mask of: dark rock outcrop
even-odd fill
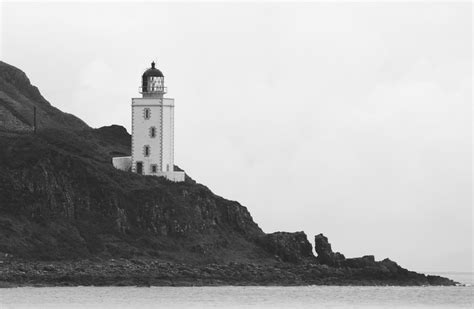
[[[94,135],[99,139],[102,145],[113,145],[108,154],[113,157],[118,156],[130,156],[131,146],[131,136],[123,126],[115,125],[111,125],[98,128],[93,130]]]
[[[275,232],[264,236],[261,241],[262,245],[270,252],[274,254],[284,262],[288,262],[297,263],[314,259],[314,256],[312,252],[312,246],[309,242],[305,233],[301,232],[290,233],[286,232]]]
[[[345,259],[344,255],[343,255],[338,252],[334,253],[328,240],[323,234],[319,234],[315,236],[315,250],[317,254],[317,260],[322,264],[330,266],[338,267],[342,266]]]
[[[328,266],[335,270],[341,282],[352,282],[357,285],[361,283],[371,285],[382,285],[386,284],[391,285],[453,285],[457,283],[449,279],[437,276],[428,276],[404,269],[395,262],[387,258],[381,261],[376,261],[373,255],[367,255],[362,257],[350,258],[345,258],[343,254],[337,252],[334,253],[328,240],[322,233],[315,236],[315,249],[318,255],[316,259],[324,266]]]

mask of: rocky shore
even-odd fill
[[[407,270],[390,260],[375,261],[374,256],[366,256],[359,258],[346,259],[342,254],[332,252],[331,246],[324,235],[320,234],[315,237],[317,257],[303,259],[300,254],[297,262],[283,262],[279,256],[275,256],[275,262],[258,263],[192,264],[169,262],[158,259],[137,258],[133,259],[101,259],[97,258],[81,260],[48,262],[32,261],[22,261],[8,257],[0,262],[0,287],[29,286],[204,286],[227,285],[276,285],[283,286],[306,285],[324,285],[385,286],[391,285],[404,286],[437,285],[448,286],[458,284],[446,278],[421,274]],[[271,246],[280,243],[273,234]],[[307,245],[304,241],[301,247],[306,249]],[[283,239],[295,237],[290,234]],[[289,256],[283,252],[280,256]],[[300,238],[300,232],[295,236]]]
[[[278,285],[283,286],[306,285],[373,285],[385,286],[389,285],[406,286],[435,285],[456,285],[454,281],[436,276],[427,276],[413,272],[401,273],[392,272],[389,268],[365,268],[359,269],[330,267],[326,265],[310,264],[293,265],[286,263],[277,263],[270,265],[231,263],[224,265],[213,264],[203,265],[191,265],[139,259],[111,259],[109,260],[85,260],[65,262],[43,262],[11,261],[0,264],[0,287],[31,286],[204,286],[227,285]],[[386,261],[387,265],[394,262]]]

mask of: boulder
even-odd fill
[[[269,252],[277,256],[281,261],[294,263],[298,263],[310,259],[314,259],[314,256],[312,252],[312,247],[307,238],[306,234],[303,232],[288,233],[290,232],[274,232],[276,233],[266,234],[261,240],[262,246]]]

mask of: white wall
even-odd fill
[[[162,154],[162,143],[161,139],[162,135],[162,107],[160,98],[134,98],[132,101],[132,159],[133,163],[132,170],[136,173],[136,161],[143,161],[143,174],[147,175],[151,173],[151,164],[157,164],[157,170],[161,170]],[[144,145],[150,145],[150,154],[147,158],[144,154]],[[151,127],[156,127],[156,133],[154,138],[150,137],[149,131]],[[145,119],[144,114],[146,108],[150,109],[150,119]]]
[[[173,171],[174,159],[173,160],[174,148],[174,99],[170,99],[166,98],[163,102],[163,115],[162,119],[163,123],[162,131],[163,129],[162,142],[163,147],[162,160],[162,171],[168,172],[169,171]]]
[[[113,158],[113,166],[119,169],[136,171],[136,162],[143,162],[143,174],[161,176],[175,182],[180,182],[185,180],[185,172],[173,172],[174,164],[174,99],[155,97],[150,97],[146,98],[132,98],[132,157],[119,157]],[[150,148],[149,156],[145,156],[144,148],[147,144]],[[151,127],[155,127],[155,137],[151,136],[150,131]],[[157,168],[156,173],[152,173],[152,164],[156,164]],[[150,111],[148,119],[144,116],[146,108]]]
[[[136,162],[139,161],[143,162],[143,174],[147,175],[152,174],[151,169],[152,164],[157,164],[157,171],[168,172],[172,172],[174,164],[174,99],[168,98],[164,99],[157,97],[155,98],[132,98],[132,170],[136,173]],[[150,156],[144,156],[144,149],[145,145],[150,146]],[[154,138],[150,136],[150,127],[155,127],[156,133]],[[147,120],[145,116],[145,109],[150,109],[150,116]]]
[[[114,167],[121,170],[126,171],[130,171],[132,163],[131,155],[126,157],[116,157],[112,158],[112,162]]]

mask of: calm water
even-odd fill
[[[473,294],[474,290],[473,286],[451,287],[330,287],[306,286],[308,287],[150,287],[69,287],[47,288],[20,288],[0,289],[0,308],[133,308],[316,308],[380,308],[472,308],[474,299]],[[472,283],[472,274],[457,274],[465,279],[464,283]],[[460,281],[454,274],[450,278]]]

